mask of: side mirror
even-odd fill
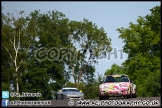
[[[79,91],[82,92],[82,90]]]
[[[133,83],[133,80],[130,80],[131,83]]]

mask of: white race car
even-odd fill
[[[76,88],[72,88],[68,87],[70,88],[67,87],[65,88],[63,88],[56,93],[56,100],[69,99],[84,99],[84,94],[81,89],[80,91]]]

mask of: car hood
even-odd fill
[[[119,91],[122,90],[120,91],[124,90],[128,90],[129,86],[130,88],[130,83],[128,82],[107,82],[109,83],[104,83],[99,85],[100,92],[102,90],[108,91],[106,90],[115,90]]]

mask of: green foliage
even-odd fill
[[[48,50],[53,47],[58,48],[68,45],[68,42],[64,40],[67,40],[69,33],[67,32],[64,32],[64,30],[66,31],[67,29],[67,27],[68,19],[65,19],[63,14],[59,12],[56,11],[48,12],[48,14],[40,14],[39,11],[33,11],[35,12],[31,12],[30,17],[27,18],[29,19],[27,20],[32,21],[31,25],[32,23],[33,25],[33,20],[35,20],[35,28],[31,28],[37,30],[37,38],[40,40],[34,40],[32,44],[31,51],[29,54],[29,58],[30,58],[27,63],[27,70],[28,72],[24,74],[24,79],[22,83],[22,85],[27,85],[23,87],[22,86],[22,91],[34,92],[34,93],[38,92],[42,94],[42,97],[40,98],[34,98],[37,99],[52,99],[51,94],[52,96],[51,91],[56,91],[61,88],[62,88],[66,81],[64,78],[64,63],[61,61],[59,61],[51,60],[55,58],[47,59],[42,60],[44,61],[40,61],[36,58],[35,53],[39,48],[44,47]],[[31,101],[31,98],[27,98],[25,99],[30,99]],[[63,38],[61,37],[64,36]]]
[[[7,15],[2,14],[2,26],[1,24],[2,30],[2,34],[1,32],[2,38],[2,50],[4,53],[2,54],[4,58],[3,59],[2,72],[3,70],[2,74],[4,78],[2,78],[3,81],[9,84],[12,82],[15,86],[16,84],[18,85],[14,88],[18,91],[16,92],[19,92],[19,84],[20,80],[18,79],[22,76],[20,75],[23,74],[24,70],[21,66],[25,62],[27,55],[28,49],[30,45],[30,36],[27,36],[27,32],[29,31],[26,31],[27,25],[26,19],[23,17],[24,13],[23,11],[19,11],[21,12],[17,15],[18,17],[19,18],[15,18],[13,14],[7,13]]]
[[[118,65],[114,63],[111,67],[110,69],[106,70],[105,75],[104,73],[105,76],[115,74],[127,74],[127,72],[126,68],[125,68],[122,66],[118,66]]]
[[[51,90],[55,90],[62,87],[65,83],[66,80],[65,80],[63,75],[64,71],[64,63],[55,61],[52,62],[47,60],[42,62],[38,61],[34,56],[35,52],[38,48],[43,47],[50,48],[55,46],[56,47],[60,48],[61,46],[65,46],[69,44],[68,39],[68,35],[70,34],[68,31],[68,26],[66,26],[68,23],[68,19],[60,12],[55,11],[57,12],[51,11],[53,12],[48,12],[48,14],[41,14],[37,11],[31,12],[29,16],[25,17],[23,17],[23,12],[24,11],[20,12],[21,17],[17,19],[13,16],[9,14],[7,15],[9,16],[3,15],[2,18],[2,42],[4,47],[2,48],[4,53],[1,55],[3,55],[2,76],[3,74],[2,81],[3,83],[7,83],[7,85],[5,86],[10,85],[11,80],[14,84],[13,85],[16,89],[16,84],[15,84],[17,78],[20,89],[20,93],[23,92],[28,92],[33,93],[38,92],[42,93],[42,97],[40,98],[21,98],[24,99],[38,99],[36,100],[43,99],[51,99]],[[17,50],[18,54],[15,62],[14,58]],[[57,82],[58,83],[49,83],[50,80]],[[23,62],[20,66],[21,60],[23,60]],[[17,70],[17,67],[19,67],[19,70]],[[2,89],[5,89],[4,85]],[[19,50],[18,50],[15,48],[19,48]],[[36,40],[36,38],[38,39],[40,40]]]
[[[84,89],[83,90],[85,97],[85,99],[93,99],[97,97],[98,97],[99,90],[98,92],[99,88],[98,90],[98,85],[94,83],[93,84],[93,85],[88,86],[90,85],[86,85]]]
[[[84,98],[87,99],[91,99],[98,98],[98,96],[99,90],[98,92],[99,88],[98,90],[99,82],[97,78],[96,80],[94,76],[93,78],[94,78],[93,82],[91,82],[87,83],[83,81],[79,83],[78,88],[80,91],[81,89],[84,94]],[[69,82],[68,82],[65,87],[75,87],[75,83]]]
[[[1,90],[4,91],[10,91],[10,84],[8,83],[2,82],[1,85]]]
[[[68,60],[67,63],[69,71],[72,75],[77,88],[78,88],[78,84],[80,83],[81,78],[88,79],[92,78],[93,75],[95,71],[93,68],[90,69],[91,66],[92,68],[97,62],[97,58],[101,52],[110,52],[112,48],[111,49],[110,43],[111,45],[111,39],[109,38],[108,37],[104,30],[104,28],[98,28],[97,26],[87,19],[84,18],[83,21],[80,22],[76,21],[70,21],[69,24],[71,34],[70,37],[71,44],[72,49],[74,46],[76,49],[75,51],[77,52],[79,56],[76,61],[76,59],[73,59],[75,60],[69,58],[69,62]],[[73,56],[75,55],[70,55]]]
[[[123,51],[128,54],[128,58],[123,64],[123,66],[128,68],[127,74],[134,80],[137,85],[138,89],[138,95],[141,96],[158,96],[161,94],[160,90],[161,76],[160,78],[161,60],[161,11],[161,6],[157,6],[151,9],[150,8],[151,14],[149,15],[144,16],[146,17],[142,17],[140,16],[137,20],[137,24],[130,23],[130,26],[127,28],[118,28],[117,30],[120,34],[119,38],[123,39],[123,41],[125,44],[123,48]]]
[[[66,87],[75,87],[75,84],[71,82],[67,82],[65,86]]]
[[[161,70],[158,70],[153,73],[150,73],[147,79],[146,80],[147,84],[146,82],[146,88],[148,94],[149,92],[151,96],[160,96],[161,94],[161,72],[160,74]]]

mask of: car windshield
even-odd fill
[[[75,89],[64,89],[61,91],[66,92],[79,92],[79,90]]]
[[[117,76],[119,77],[111,76],[107,76],[105,80],[105,82],[129,82],[129,80],[127,76]]]

